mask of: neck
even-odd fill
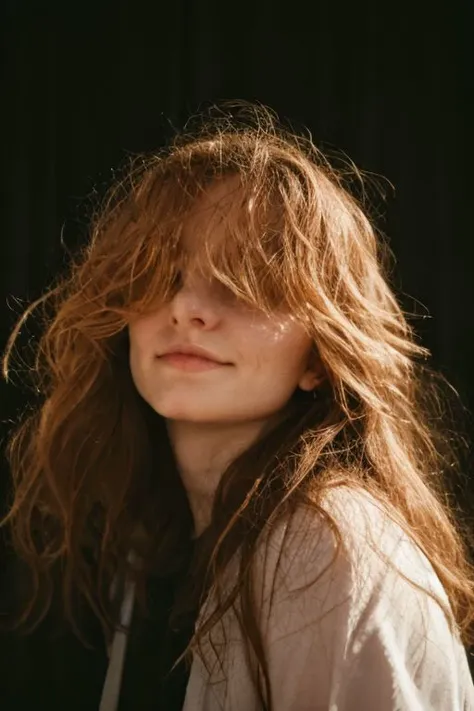
[[[166,425],[180,475],[187,493],[195,524],[195,536],[199,536],[210,522],[213,500],[218,484],[227,466],[257,439],[264,429],[267,423],[263,422],[221,423],[217,424],[186,422],[167,420]]]

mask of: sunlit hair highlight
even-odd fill
[[[94,218],[90,239],[52,289],[27,309],[11,335],[4,358],[5,378],[11,369],[16,340],[27,317],[43,304],[44,325],[31,378],[43,401],[13,432],[8,448],[14,491],[7,519],[15,549],[33,573],[33,594],[20,619],[40,620],[50,606],[53,571],[59,568],[65,614],[79,633],[74,606],[84,596],[110,636],[117,616],[108,594],[113,575],[125,572],[131,540],[139,553],[140,565],[132,570],[142,592],[151,571],[174,571],[192,530],[192,517],[161,419],[140,399],[133,385],[128,364],[128,326],[130,320],[163,304],[175,294],[181,271],[195,268],[221,283],[233,297],[271,316],[276,310],[288,310],[307,328],[328,377],[316,400],[296,397],[284,421],[227,468],[215,496],[212,522],[180,600],[181,612],[195,607],[212,585],[218,593],[219,608],[190,641],[192,651],[240,594],[245,632],[261,666],[265,687],[260,697],[272,708],[267,668],[252,599],[252,562],[262,533],[304,504],[329,524],[342,547],[336,523],[323,508],[324,494],[341,485],[368,490],[404,528],[429,559],[449,596],[450,608],[439,600],[451,625],[459,628],[466,643],[473,642],[474,578],[460,519],[446,492],[447,475],[457,467],[450,431],[442,428],[443,401],[437,378],[425,363],[430,353],[419,344],[389,284],[390,251],[376,232],[363,205],[347,188],[348,168],[337,171],[309,139],[282,127],[270,110],[256,105],[238,107],[179,134],[162,152],[134,158],[122,179],[113,186]],[[198,216],[207,190],[223,179],[229,183],[229,198],[200,218],[199,251],[192,262],[181,243],[183,223]],[[241,550],[239,579],[230,591],[222,585],[226,568],[235,550]],[[214,219],[223,227],[224,239],[215,240]],[[362,177],[353,167],[352,174],[363,185]]]

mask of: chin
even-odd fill
[[[179,408],[175,407],[166,407],[154,408],[158,414],[167,420],[178,422],[185,422],[206,425],[216,425],[228,423],[235,423],[236,419],[231,413],[227,413],[207,411],[203,408],[192,408],[188,406]]]
[[[203,413],[177,412],[163,414],[159,413],[167,420],[178,422],[185,422],[199,424],[219,424],[231,420],[222,417],[209,415]]]
[[[165,406],[161,404],[158,406],[152,405],[153,409],[162,417],[169,420],[182,421],[191,421],[195,422],[202,421],[207,421],[208,418],[201,408],[198,409],[189,407],[189,404],[181,406]]]

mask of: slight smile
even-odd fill
[[[172,367],[187,372],[197,372],[216,369],[219,368],[226,367],[231,364],[220,363],[209,359],[194,355],[179,353],[168,353],[159,357],[159,360]]]

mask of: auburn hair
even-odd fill
[[[47,292],[26,308],[10,336],[4,356],[4,377],[13,370],[15,345],[25,320],[41,305],[42,329],[29,375],[40,404],[24,414],[8,441],[7,452],[14,492],[2,525],[8,525],[14,549],[31,573],[32,587],[17,622],[32,629],[50,609],[55,586],[59,586],[66,618],[81,637],[78,603],[85,600],[110,636],[117,622],[117,610],[108,594],[115,575],[134,576],[142,603],[146,606],[145,584],[151,572],[171,573],[177,569],[193,527],[192,515],[162,418],[141,399],[133,384],[128,361],[128,323],[137,315],[152,311],[172,296],[186,256],[180,242],[181,227],[203,191],[217,181],[233,177],[238,185],[232,207],[224,215],[225,240],[204,239],[200,267],[246,304],[270,315],[277,309],[287,309],[308,329],[328,377],[315,400],[296,392],[286,418],[229,465],[217,487],[210,524],[180,599],[181,612],[200,606],[211,586],[218,592],[219,606],[196,630],[184,655],[186,659],[237,598],[241,601],[244,637],[257,658],[265,688],[257,681],[264,708],[272,708],[268,671],[252,595],[253,559],[262,533],[304,504],[329,524],[340,549],[343,544],[336,522],[322,505],[327,492],[341,486],[367,490],[390,512],[429,559],[449,598],[450,606],[439,600],[452,629],[458,628],[466,645],[473,643],[474,574],[461,517],[447,494],[448,479],[456,469],[456,452],[440,418],[444,410],[442,379],[427,364],[430,353],[419,342],[389,283],[391,253],[369,218],[363,202],[349,188],[350,174],[363,181],[360,172],[334,166],[309,138],[284,127],[273,112],[258,104],[238,104],[177,134],[165,149],[132,158],[92,218],[90,238]],[[231,586],[223,584],[226,568],[237,549],[241,553],[238,577]],[[138,552],[139,565],[129,559],[131,545]],[[212,236],[212,216],[206,230]]]

